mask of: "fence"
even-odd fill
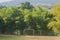
[[[40,30],[28,29],[24,29],[23,34],[23,35],[27,35],[38,36],[55,36],[55,33],[52,31],[48,31],[48,32]]]

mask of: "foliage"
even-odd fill
[[[52,12],[51,11],[52,15],[54,15],[53,19],[55,19],[49,23],[48,26],[49,30],[51,27],[52,29],[56,34],[56,35],[60,35],[60,4],[58,4],[54,6]]]
[[[17,7],[5,7],[1,8],[0,6],[1,10],[0,8],[0,33],[2,33],[13,34],[16,30],[20,30],[22,36],[23,34],[23,30],[26,29],[33,29],[38,31],[39,30],[43,31],[42,32],[41,31],[42,35],[48,35],[48,34],[51,30],[54,34],[55,32],[57,36],[58,35],[60,34],[59,30],[60,32],[60,14],[59,16],[60,12],[60,4],[57,5],[53,7],[53,10],[51,12],[46,9],[43,9],[43,8],[39,6],[35,6],[35,7],[28,2],[24,2],[26,3],[21,3],[21,6]],[[44,33],[45,33],[46,34],[44,34]]]

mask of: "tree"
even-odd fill
[[[59,31],[60,27],[60,4],[58,4],[54,6],[51,14],[55,15],[54,16],[53,18],[54,20],[49,23],[48,26],[49,30],[51,27],[52,29],[55,33],[56,35],[60,35],[60,29]]]
[[[8,8],[5,6],[0,6],[0,9],[4,8]]]
[[[2,17],[0,17],[0,33],[4,34],[6,31],[5,24],[4,23],[4,19],[3,21]]]
[[[47,16],[51,14],[45,9],[40,8],[42,7],[37,6],[35,10],[35,11],[32,12],[32,16],[36,24],[36,27],[34,27],[38,30],[42,30],[42,33],[44,31],[45,34],[46,32],[45,36],[48,32],[49,30],[47,27],[48,22],[49,24],[50,18]],[[45,35],[43,33],[41,34]]]
[[[34,7],[28,2],[22,3],[21,6],[18,7],[7,7],[7,8],[2,8],[2,9],[0,9],[0,17],[1,19],[0,19],[0,25],[1,25],[2,31],[1,31],[1,29],[0,30],[1,32],[8,33],[8,34],[13,34],[16,31],[16,29],[20,31],[21,35],[23,35],[23,31],[24,29],[34,29],[36,31],[37,30],[38,31],[38,30],[42,30],[42,35],[47,35],[50,31],[54,31],[56,33],[56,31],[55,30],[57,30],[59,28],[60,25],[59,25],[59,22],[60,22],[60,16],[59,16],[59,13],[60,13],[60,5],[54,7],[54,9],[53,9],[52,13],[50,13],[47,9],[44,9],[39,6],[36,6]],[[53,23],[55,23],[53,24]],[[4,26],[3,26],[4,25]],[[58,25],[59,25],[59,26]],[[57,27],[56,27],[57,26]],[[56,27],[56,28],[55,28]],[[58,28],[57,28],[58,27]]]
[[[34,7],[29,3],[31,2],[24,2],[26,3],[21,3],[21,8],[24,9],[32,9]]]

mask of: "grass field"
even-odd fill
[[[60,40],[60,37],[52,36],[0,36],[0,40]]]

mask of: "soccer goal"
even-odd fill
[[[23,34],[26,35],[34,35],[35,32],[34,29],[24,29]]]
[[[41,36],[42,32],[41,34],[41,30],[35,30],[35,36]]]

